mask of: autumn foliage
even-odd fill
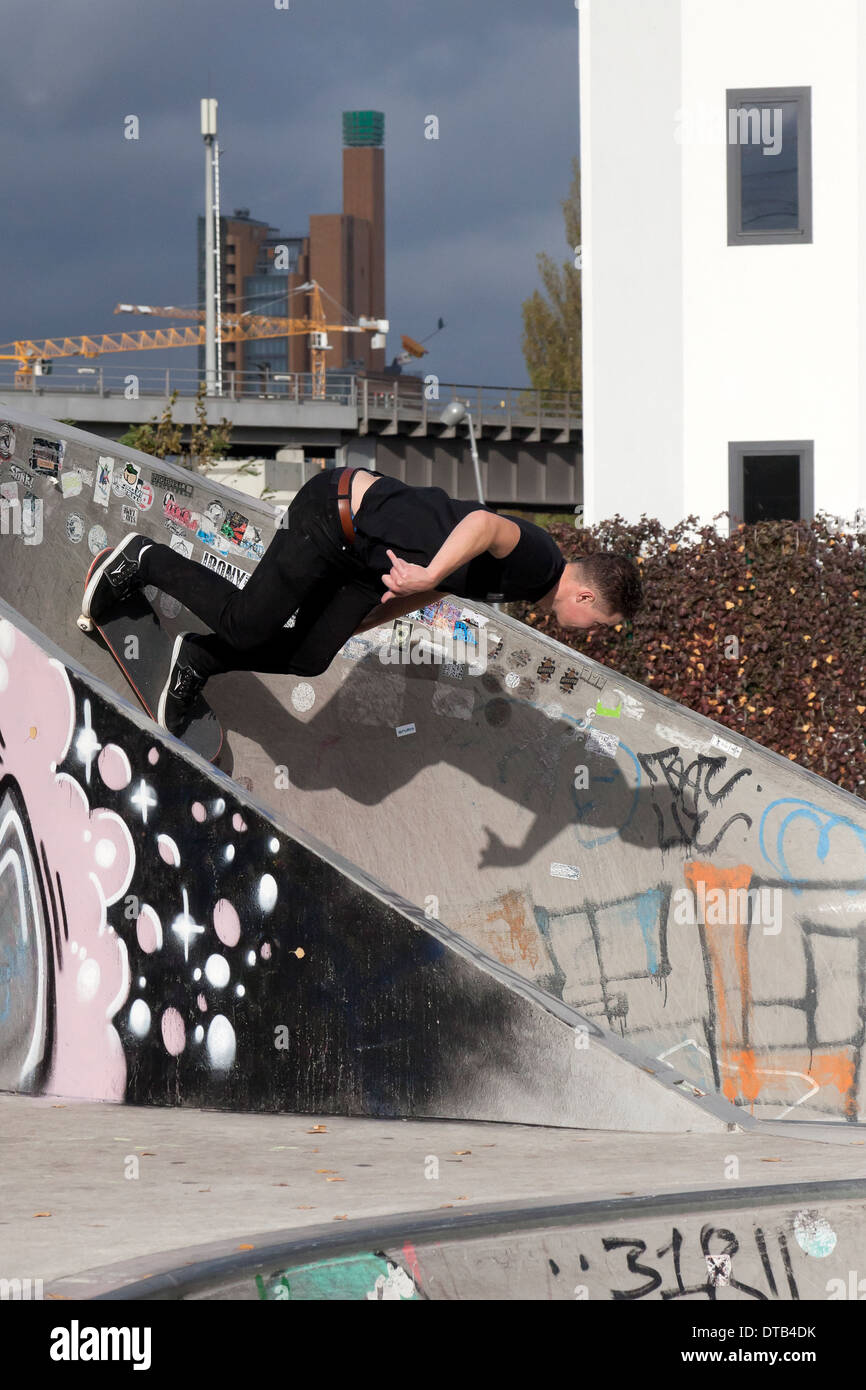
[[[590,633],[563,630],[529,605],[512,605],[513,614],[562,642],[795,761],[860,796],[866,796],[866,530],[844,530],[827,516],[809,523],[771,522],[741,527],[728,536],[689,517],[671,530],[645,517],[633,525],[619,517],[580,531],[564,523],[549,528],[567,559],[602,548],[629,554],[641,565],[645,600],[632,625]]]

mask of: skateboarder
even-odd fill
[[[531,600],[541,612],[552,612],[562,627],[587,629],[631,618],[642,600],[639,571],[629,559],[601,552],[568,564],[548,533],[531,522],[498,514],[476,502],[455,500],[439,487],[415,487],[370,470],[335,469],[318,472],[299,490],[267,550],[243,589],[166,546],[132,531],[95,570],[85,590],[83,613],[97,616],[141,586],[151,585],[179,600],[212,630],[211,635],[179,634],[158,709],[159,723],[171,733],[182,729],[188,712],[210,676],[235,669],[316,676],[324,671],[350,636],[450,595],[484,601]]]

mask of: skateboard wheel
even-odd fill
[[[92,619],[82,613],[77,620],[77,627],[83,632],[88,633],[92,631],[93,627]]]

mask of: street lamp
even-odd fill
[[[484,497],[476,443],[472,422],[471,413],[463,402],[458,400],[452,400],[443,410],[440,417],[440,422],[448,427],[455,427],[465,419],[468,427],[472,458],[474,467],[478,497],[482,505],[486,505]]]

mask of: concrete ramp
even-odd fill
[[[859,1121],[863,1116],[864,929],[866,925],[866,810],[861,800],[490,609],[445,601],[398,647],[390,631],[351,640],[320,679],[232,673],[212,682],[208,693],[229,734],[223,779],[133,713],[113,661],[73,626],[90,553],[135,527],[244,584],[278,521],[271,509],[176,468],[68,428],[17,415],[0,432],[0,482],[12,521],[17,507],[32,533],[1,538],[0,592],[16,612],[8,620],[43,655],[51,642],[75,692],[75,741],[115,746],[130,762],[130,777],[110,806],[130,833],[165,833],[182,855],[182,874],[157,850],[139,898],[149,904],[170,880],[174,897],[158,911],[162,933],[143,925],[152,970],[137,954],[126,984],[103,1003],[132,1021],[139,976],[146,980],[150,1062],[129,1057],[118,1097],[264,1107],[469,1116],[633,1128],[690,1128],[761,1118]],[[251,1000],[247,975],[215,985],[199,940],[213,942],[218,909],[250,953],[279,946],[281,1016]],[[179,1039],[209,1038],[216,989],[225,1001],[240,986],[259,1041],[214,1079],[203,1060],[190,1090]],[[284,1020],[307,1079],[283,1092],[269,1082],[259,1095],[239,1079],[272,1071],[271,1036]],[[393,1059],[409,1050],[377,1091],[339,1068],[372,1050]],[[470,661],[429,659],[456,628],[470,639]],[[424,995],[424,952],[449,963],[436,1001]],[[314,972],[304,952],[321,928],[333,966]],[[198,626],[172,598],[160,599],[167,626]],[[420,1052],[440,1056],[441,1074],[417,1083]],[[137,935],[140,920],[111,907],[110,928]],[[273,879],[280,894],[280,917],[261,918]],[[0,707],[22,712],[20,689],[8,683]],[[280,842],[281,871],[268,868],[267,837]],[[155,788],[158,761],[185,772]],[[189,940],[164,922],[190,912]],[[201,969],[203,1014],[187,969]],[[257,825],[257,839],[235,829],[234,818]],[[97,704],[112,733],[92,723]],[[310,995],[293,994],[302,971]],[[124,747],[136,729],[134,758]]]

